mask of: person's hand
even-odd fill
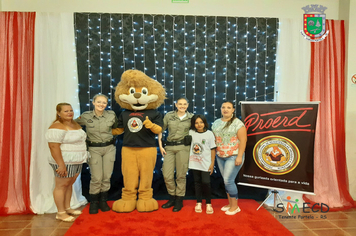
[[[163,157],[166,155],[166,152],[164,148],[163,147],[161,148],[160,146],[160,151]]]
[[[59,166],[56,170],[57,174],[61,176],[67,176],[67,171],[65,165],[61,166]]]
[[[242,164],[242,157],[237,157],[235,161],[235,165],[238,166]]]
[[[213,172],[214,168],[214,164],[211,164],[209,167],[208,171],[210,172],[210,176]]]

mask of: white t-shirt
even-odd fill
[[[187,113],[186,113],[181,117],[179,117],[181,121],[182,120],[187,116]]]
[[[191,145],[189,163],[189,169],[192,169],[204,171],[208,171],[209,167],[211,164],[211,149],[215,148],[216,147],[214,135],[212,131],[208,130],[202,133],[196,132],[192,130],[190,130],[188,134],[192,136],[192,141]]]

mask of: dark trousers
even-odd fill
[[[193,172],[195,187],[195,192],[197,200],[198,203],[202,203],[202,199],[203,195],[206,200],[206,204],[211,204],[211,189],[210,178],[210,174],[209,172],[205,172],[198,170],[192,170]]]

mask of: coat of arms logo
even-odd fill
[[[325,39],[329,32],[329,30],[326,31],[325,24],[326,18],[326,14],[325,16],[324,11],[328,8],[321,5],[315,4],[311,4],[313,5],[309,5],[302,8],[304,10],[303,19],[303,30],[301,30],[301,33],[304,37],[306,39],[313,42],[317,42],[321,41]]]

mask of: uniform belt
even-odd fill
[[[106,142],[101,143],[88,141],[87,140],[88,146],[93,147],[103,147],[108,146],[112,144],[116,144],[115,143],[114,139],[111,140]]]
[[[171,141],[166,141],[166,145],[170,146],[183,145],[184,145],[184,140],[179,140],[181,141],[175,141],[169,142]]]

